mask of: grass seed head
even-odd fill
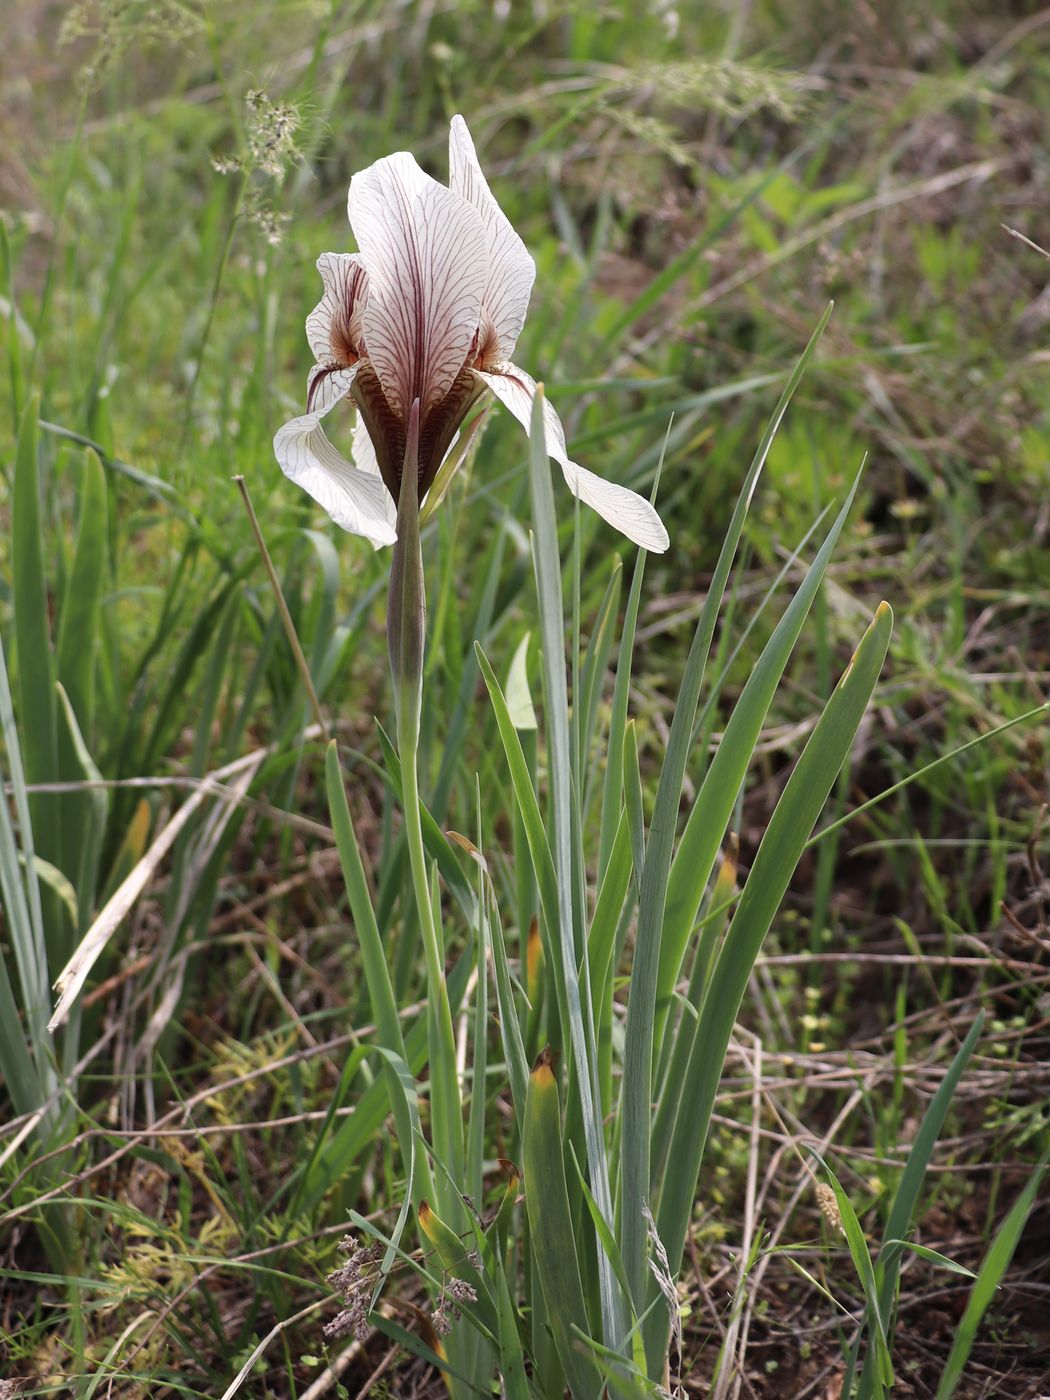
[[[837,1199],[834,1190],[829,1184],[821,1182],[816,1185],[815,1191],[818,1205],[830,1228],[839,1233],[844,1233],[841,1215]]]

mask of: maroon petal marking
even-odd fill
[[[420,434],[419,455],[420,472],[419,489],[420,503],[430,487],[458,429],[472,406],[485,393],[485,386],[470,369],[464,368],[457,377],[445,398],[427,415]]]
[[[367,358],[360,360],[352,392],[375,452],[380,475],[394,502],[398,501],[406,438],[404,426],[387,399],[371,361]]]
[[[352,178],[348,202],[349,216],[370,281],[363,319],[368,355],[389,404],[401,421],[406,421],[410,405],[418,396],[423,420],[443,400],[466,361],[479,325],[481,296],[488,277],[487,243],[480,216],[466,201],[425,174],[410,155],[404,152],[385,158]]]
[[[363,262],[358,254],[340,254],[328,252],[321,255],[316,262],[324,284],[324,292],[321,300],[307,318],[306,327],[308,340],[318,362],[346,368],[353,365],[363,352],[362,318],[368,290],[368,279]]]

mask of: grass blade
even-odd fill
[[[17,422],[21,417],[25,396],[25,374],[22,359],[21,336],[32,334],[23,321],[18,310],[14,287],[14,265],[10,241],[6,225],[0,224],[0,287],[7,302],[7,346],[11,393],[12,421]]]
[[[985,1255],[963,1316],[956,1333],[946,1366],[937,1389],[935,1400],[949,1400],[955,1392],[973,1346],[977,1330],[1011,1261],[1046,1171],[1050,1155],[1050,1151],[1044,1153],[1038,1165],[998,1231]]]
[[[494,888],[486,873],[485,881],[490,903],[487,917],[483,923],[492,957],[501,1038],[519,1135],[523,1127],[528,1078],[528,1064],[519,1021],[512,996],[510,972],[498,902]]]
[[[20,425],[16,452],[11,527],[11,553],[18,687],[24,744],[23,749],[26,779],[30,785],[51,782],[58,778],[54,680],[46,576],[44,567],[38,460],[39,394],[29,397]],[[59,865],[61,858],[60,803],[53,794],[35,794],[30,801],[35,846],[43,857]]]
[[[882,1400],[885,1389],[893,1386],[894,1382],[886,1321],[879,1304],[878,1285],[875,1270],[865,1236],[849,1196],[821,1156],[813,1147],[806,1147],[827,1175],[834,1193],[843,1234],[866,1301],[866,1317],[871,1327],[870,1352],[875,1358],[873,1368],[873,1394],[876,1400]]]
[[[613,693],[607,749],[607,769],[603,786],[599,851],[599,878],[604,876],[615,840],[620,817],[624,736],[627,720],[629,689],[642,583],[645,571],[646,551],[639,549],[632,579],[621,637]]]
[[[522,820],[532,862],[537,879],[541,905],[547,930],[557,927],[558,896],[556,874],[544,822],[524,752],[507,703],[494,672],[479,643],[475,643],[475,649],[496,719],[497,727],[507,760],[517,809]]]
[[[54,1049],[46,1025],[50,1002],[48,967],[25,786],[3,646],[0,641],[0,720],[15,799],[22,846],[21,857],[7,801],[0,799],[0,883],[8,942],[12,949],[22,999],[18,1003],[5,957],[0,953],[0,1065],[19,1113],[32,1112],[55,1083],[48,1067]]]
[[[946,1116],[962,1075],[972,1055],[984,1026],[984,1013],[980,1011],[927,1109],[914,1142],[895,1194],[885,1229],[878,1271],[880,1276],[879,1305],[888,1330],[892,1336],[892,1320],[900,1268],[900,1251],[889,1251],[890,1241],[904,1240],[910,1228],[923,1182]],[[869,1355],[862,1372],[858,1395],[860,1400],[869,1394],[873,1379]]]
[[[589,793],[592,773],[588,765],[588,758],[594,738],[599,703],[618,613],[623,573],[621,561],[617,559],[595,620],[581,675],[580,720],[580,771],[578,781],[585,793],[583,811],[589,808]]]
[[[408,1058],[384,947],[376,921],[371,897],[350,813],[340,768],[336,740],[328,743],[326,758],[326,779],[330,814],[338,852],[361,954],[372,1012],[379,1034],[380,1046],[396,1058],[396,1062],[384,1058],[384,1073],[390,1089],[390,1099],[402,1151],[405,1155],[411,1198],[415,1204],[432,1189],[425,1153],[415,1160],[413,1148],[413,1127],[409,1117],[402,1077],[411,1075],[405,1064]]]
[[[427,1201],[422,1200],[418,1209],[419,1228],[424,1237],[435,1249],[443,1271],[467,1283],[476,1295],[476,1300],[462,1304],[485,1331],[489,1340],[494,1341],[498,1333],[498,1322],[495,1304],[486,1278],[470,1260],[471,1251],[460,1237],[438,1214]]]
[[[62,685],[56,685],[58,703],[58,736],[63,775],[66,779],[94,785],[79,793],[65,795],[65,818],[63,829],[67,863],[76,892],[75,926],[78,933],[86,929],[90,921],[97,894],[109,806],[109,793],[102,785],[102,776],[90,754],[79,727],[76,715]]]
[[[530,1400],[530,1393],[521,1346],[521,1341],[518,1317],[511,1295],[506,1273],[500,1260],[496,1267],[497,1276],[495,1281],[500,1365],[500,1372],[505,1400]]]
[[[377,925],[371,896],[348,804],[335,740],[330,740],[326,754],[326,776],[329,810],[352,916],[357,934],[372,1012],[383,1045],[405,1059],[405,1047],[397,1004],[390,977],[385,948]]]
[[[98,631],[100,599],[107,572],[107,494],[104,470],[96,453],[89,451],[84,454],[79,523],[75,552],[59,622],[57,648],[57,675],[69,699],[81,733],[87,743],[91,744],[94,724],[95,643]]]

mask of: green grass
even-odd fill
[[[498,1369],[508,1395],[652,1395],[666,1363],[689,1393],[816,1396],[845,1375],[859,1394],[1043,1393],[1035,1342],[1046,1284],[1045,956],[1050,400],[1045,372],[1044,260],[1000,225],[1048,246],[1039,215],[1048,134],[1045,36],[1021,14],[939,0],[922,26],[896,11],[763,3],[737,12],[581,7],[264,4],[130,7],[75,5],[60,44],[54,14],[32,4],[10,32],[9,153],[0,159],[0,504],[10,525],[0,552],[2,774],[10,797],[0,816],[0,1374],[40,1393],[301,1397],[333,1367],[346,1394],[444,1394],[482,1394]],[[421,527],[430,620],[416,771],[392,706],[384,622],[391,555],[341,533],[279,473],[270,439],[301,403],[318,252],[349,247],[345,188],[353,171],[402,148],[443,179],[448,117],[465,113],[493,190],[538,262],[537,286],[516,359],[546,384],[578,461],[657,497],[672,547],[645,559],[573,500],[501,409],[491,412],[440,510]],[[364,1278],[371,1312],[363,1345],[321,1331],[340,1311],[336,1244],[352,1224],[382,1245]],[[105,938],[61,1026],[48,1030],[57,974],[103,910]],[[236,484],[244,476],[328,732],[327,745]],[[683,1308],[681,1350],[657,1275],[656,1228]],[[814,1182],[832,1182],[846,1234],[822,1222]],[[554,1075],[531,1066],[551,1041]],[[651,1200],[654,1228],[625,1202]]]

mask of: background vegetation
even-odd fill
[[[22,1140],[35,1089],[8,1076],[0,1164],[1,1374],[56,1393],[233,1395],[308,1396],[340,1383],[348,1394],[441,1394],[435,1373],[385,1334],[327,1346],[320,1327],[339,1307],[327,1283],[351,1206],[389,1225],[400,1204],[390,1135],[356,1110],[367,1083],[367,1003],[324,793],[324,756],[232,476],[245,475],[345,765],[398,993],[412,1014],[419,976],[395,909],[404,858],[374,715],[390,726],[383,615],[388,557],[338,533],[278,471],[269,441],[302,400],[317,253],[348,247],[345,189],[354,169],[406,148],[443,179],[448,116],[466,114],[488,177],[540,269],[519,360],[548,385],[579,461],[647,490],[667,434],[660,503],[672,548],[647,563],[631,692],[647,804],[689,641],[746,466],[787,377],[830,298],[836,311],[773,447],[734,573],[730,623],[715,641],[728,678],[697,750],[713,742],[783,603],[757,607],[820,513],[869,460],[855,508],[768,721],[734,823],[744,870],[822,703],[880,597],[898,619],[888,664],[823,825],[1044,701],[1050,676],[1050,403],[1047,260],[1009,228],[1046,247],[1050,14],[1021,3],[650,5],[369,3],[88,0],[67,7],[31,2],[5,16],[0,187],[3,245],[0,624],[14,699],[0,704],[16,828],[34,831],[36,859],[21,866],[5,846],[3,951],[12,986],[52,981],[106,897],[144,856],[143,892],[94,967],[76,1013],[32,1071],[50,1090],[51,1157]],[[1047,1146],[1046,715],[1038,715],[923,775],[844,826],[805,858],[755,969],[724,1079],[682,1276],[685,1390],[701,1395],[728,1336],[736,1395],[834,1396],[863,1296],[846,1246],[825,1227],[799,1143],[820,1145],[874,1236],[919,1120],[980,1008],[988,1016],[924,1184],[917,1240],[975,1269]],[[514,959],[523,941],[513,802],[472,645],[480,639],[501,678],[537,620],[528,556],[526,447],[513,423],[493,415],[472,467],[425,538],[431,610],[422,785],[443,828],[476,836],[475,773],[482,782],[486,849]],[[1044,1395],[1050,1253],[1043,1198],[982,1325],[959,1394]],[[933,1395],[969,1294],[969,1282],[914,1258],[904,1265],[896,1351],[898,1394]],[[583,630],[592,627],[620,541],[581,517]],[[507,1086],[495,1061],[484,1095],[495,1191]],[[3,1005],[7,1039],[45,1045],[42,1026]],[[107,785],[21,795],[18,747],[29,779]],[[216,801],[193,780],[222,769],[238,801]],[[49,655],[79,723],[41,678]],[[567,542],[572,500],[555,484]],[[407,1273],[404,1302],[426,1303]]]

